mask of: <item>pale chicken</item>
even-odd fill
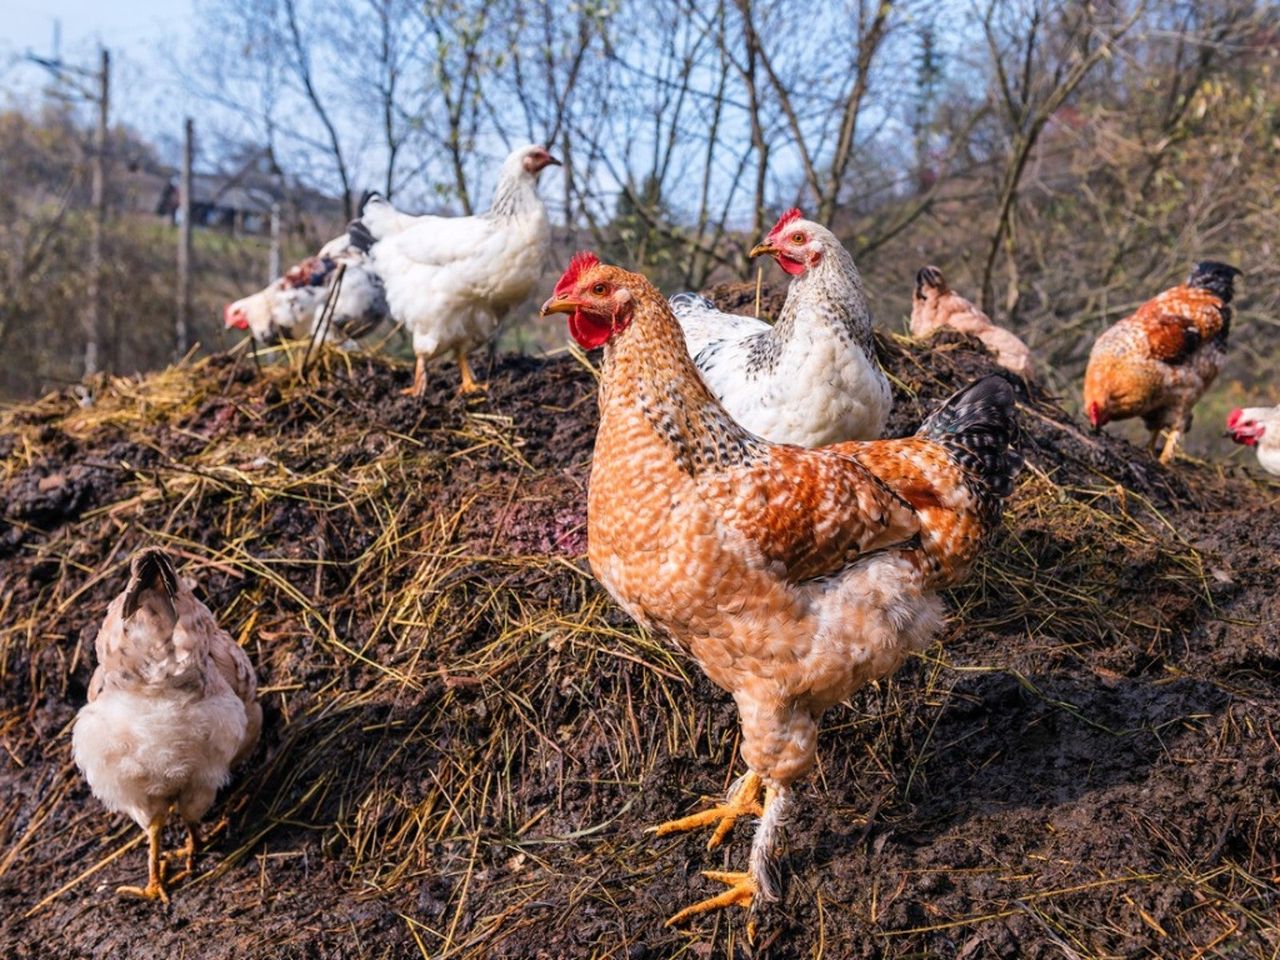
[[[485,389],[474,379],[467,352],[491,340],[507,313],[527,298],[541,275],[550,247],[550,228],[546,209],[536,190],[540,171],[559,162],[541,146],[529,145],[514,151],[504,162],[490,209],[482,215],[466,217],[407,216],[378,196],[368,201],[352,233],[367,233],[375,268],[385,285],[391,316],[411,332],[416,360],[413,383],[404,393],[421,397],[426,385],[425,363],[441,355],[452,354],[458,362],[463,394]]]
[[[305,258],[261,291],[227,305],[224,309],[224,323],[227,328],[249,331],[259,343],[271,343],[283,338],[302,339],[310,336],[321,321],[325,305],[341,271],[341,282],[322,338],[328,342],[352,346],[354,340],[369,333],[389,315],[382,282],[365,250],[347,232],[325,244],[315,256]]]
[[[732,903],[751,906],[779,898],[775,855],[795,782],[814,767],[820,716],[869,681],[889,675],[911,654],[936,639],[944,622],[941,589],[963,580],[998,521],[1019,464],[1013,389],[1003,378],[988,377],[954,395],[932,414],[913,438],[835,444],[817,449],[770,443],[735,423],[698,374],[670,306],[646,279],[580,253],[565,273],[542,312],[569,314],[569,332],[583,348],[605,347],[599,393],[600,415],[588,490],[588,553],[593,573],[627,612],[692,655],[710,679],[733,696],[741,719],[742,753],[749,770],[721,806],[660,826],[659,834],[713,826],[712,846],[742,817],[760,816],[747,871],[708,873],[730,889],[674,915],[671,924]]]
[[[1001,366],[1027,381],[1035,380],[1035,362],[1027,345],[1013,333],[994,324],[986,314],[970,301],[951,290],[941,270],[935,266],[927,266],[918,271],[913,296],[910,330],[913,337],[924,339],[946,329],[975,337],[991,352]]]
[[[735,420],[750,431],[773,442],[812,447],[845,440],[882,437],[892,405],[891,388],[875,353],[870,314],[857,268],[847,250],[825,226],[803,219],[798,209],[784,213],[761,244],[752,249],[751,257],[769,254],[792,279],[776,325],[719,311],[706,299],[685,293],[672,298],[671,307],[681,326],[689,352],[708,387]]]
[[[128,587],[112,601],[96,640],[97,667],[88,687],[88,702],[76,716],[73,733],[73,756],[96,797],[110,810],[128,815],[149,835],[149,873],[146,887],[120,887],[119,894],[168,901],[166,882],[160,855],[161,835],[170,809],[174,807],[187,828],[186,867],[191,872],[198,844],[198,824],[229,777],[230,768],[253,751],[262,725],[262,709],[256,699],[257,679],[247,655],[217,623],[211,612],[179,577],[166,553],[150,548],[134,555]]]
[[[1230,413],[1227,423],[1228,434],[1236,443],[1255,448],[1259,465],[1269,473],[1280,475],[1280,406],[1268,408],[1237,408]]]

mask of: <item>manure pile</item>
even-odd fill
[[[692,809],[739,773],[734,705],[681,656],[638,631],[585,572],[585,500],[596,409],[593,377],[574,357],[499,359],[487,400],[457,400],[452,367],[434,371],[424,403],[399,396],[409,371],[386,360],[326,351],[306,384],[294,370],[221,355],[145,378],[107,382],[90,409],[61,394],[0,415],[0,957],[472,958],[1275,957],[1280,905],[1280,488],[1254,482],[1240,470],[1183,463],[1172,473],[1121,441],[1090,436],[1043,396],[1022,407],[1027,465],[999,536],[967,586],[952,593],[946,642],[826,716],[817,774],[802,783],[788,835],[789,890],[750,948],[736,909],[680,932],[661,925],[674,910],[714,891],[697,871],[745,861],[749,829],[711,855],[698,834],[656,839],[643,828]],[[206,820],[212,842],[168,909],[115,897],[114,887],[145,875],[143,835],[130,821],[103,812],[69,759],[69,727],[92,669],[92,639],[130,551],[150,542],[165,546],[258,668],[266,717],[262,743]],[[891,338],[880,343],[898,393],[892,432],[908,433],[932,404],[993,364],[973,343],[950,337],[925,348]]]

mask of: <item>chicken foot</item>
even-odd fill
[[[184,862],[184,869],[179,873],[169,878],[169,883],[174,883],[187,878],[194,874],[196,857],[200,849],[200,840],[197,824],[184,821],[187,833],[187,841],[174,855],[182,858]]]
[[[162,812],[151,819],[147,829],[149,848],[149,879],[146,887],[122,886],[117,888],[118,895],[150,900],[159,900],[168,905],[169,900],[164,884],[163,870],[160,854],[161,837],[166,817]]]
[[[1166,465],[1172,461],[1181,435],[1181,431],[1175,427],[1170,429],[1163,449],[1159,458],[1159,462]]]
[[[401,395],[418,398],[422,397],[425,391],[426,384],[425,365],[426,362],[424,356],[418,355],[416,359],[414,376],[412,384],[407,388],[401,391]]]
[[[755,896],[759,891],[758,885],[750,872],[740,871],[709,871],[702,871],[702,875],[708,879],[726,884],[729,888],[721,893],[684,908],[669,918],[664,925],[669,927],[680,924],[691,918],[700,914],[736,905],[750,909]]]
[[[781,826],[786,810],[788,793],[769,787],[765,793],[762,818],[754,837],[747,871],[704,871],[703,875],[709,879],[726,884],[729,889],[680,910],[666,921],[666,926],[678,925],[695,916],[732,906],[742,906],[751,912],[747,927],[748,939],[753,941],[756,929],[754,913],[758,901],[775,901],[780,898],[776,867],[776,852]]]
[[[455,354],[462,378],[459,393],[464,396],[488,390],[488,384],[476,381],[465,350],[457,350]]]
[[[762,816],[764,812],[760,800],[763,784],[758,774],[749,770],[731,789],[725,801],[707,810],[674,820],[668,821],[649,829],[659,836],[697,829],[715,824],[715,829],[707,844],[707,850],[715,849],[721,844],[738,819],[745,816]]]

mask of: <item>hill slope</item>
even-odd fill
[[[377,359],[327,353],[311,385],[283,366],[261,371],[222,355],[138,381],[112,381],[89,410],[60,395],[0,415],[0,674],[0,955],[15,957],[672,957],[748,956],[737,912],[682,932],[661,927],[673,910],[711,891],[696,871],[722,865],[695,836],[658,840],[642,830],[723,790],[737,770],[734,707],[683,657],[639,633],[585,572],[585,492],[596,413],[592,376],[572,358],[499,360],[488,399],[469,405],[453,397],[452,370],[435,372],[425,403],[398,396],[408,371]],[[764,929],[755,954],[779,957],[1186,955],[1199,948],[1263,957],[1275,946],[1280,869],[1279,508],[1276,488],[1203,464],[1169,472],[1121,441],[1087,436],[1044,397],[1023,408],[1028,464],[999,539],[969,585],[953,594],[947,642],[826,717],[818,774],[806,782],[788,835],[792,878],[785,906]],[[138,830],[101,810],[69,761],[69,722],[84,699],[95,630],[129,552],[149,541],[167,545],[259,668],[267,717],[262,745],[210,814],[216,832],[195,879],[177,888],[168,912],[112,895],[146,868]],[[882,342],[899,390],[894,432],[911,431],[929,405],[992,365],[971,343],[947,339],[931,348]],[[743,860],[750,831],[738,831],[723,856]]]

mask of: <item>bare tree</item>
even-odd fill
[[[1146,2],[1141,0],[1127,16],[1115,16],[1113,7],[1099,5],[1089,0],[1061,6],[1038,0],[1024,11],[998,0],[989,0],[982,23],[990,59],[997,112],[1003,119],[1008,143],[1006,160],[998,188],[995,224],[989,240],[982,275],[982,306],[989,313],[994,310],[993,272],[1002,244],[1011,237],[1012,216],[1025,169],[1046,125],[1098,63],[1113,53],[1116,45],[1140,17]],[[1016,268],[1011,269],[1010,288],[1016,293],[1017,279]],[[997,19],[999,14],[1005,17],[1003,29]]]

